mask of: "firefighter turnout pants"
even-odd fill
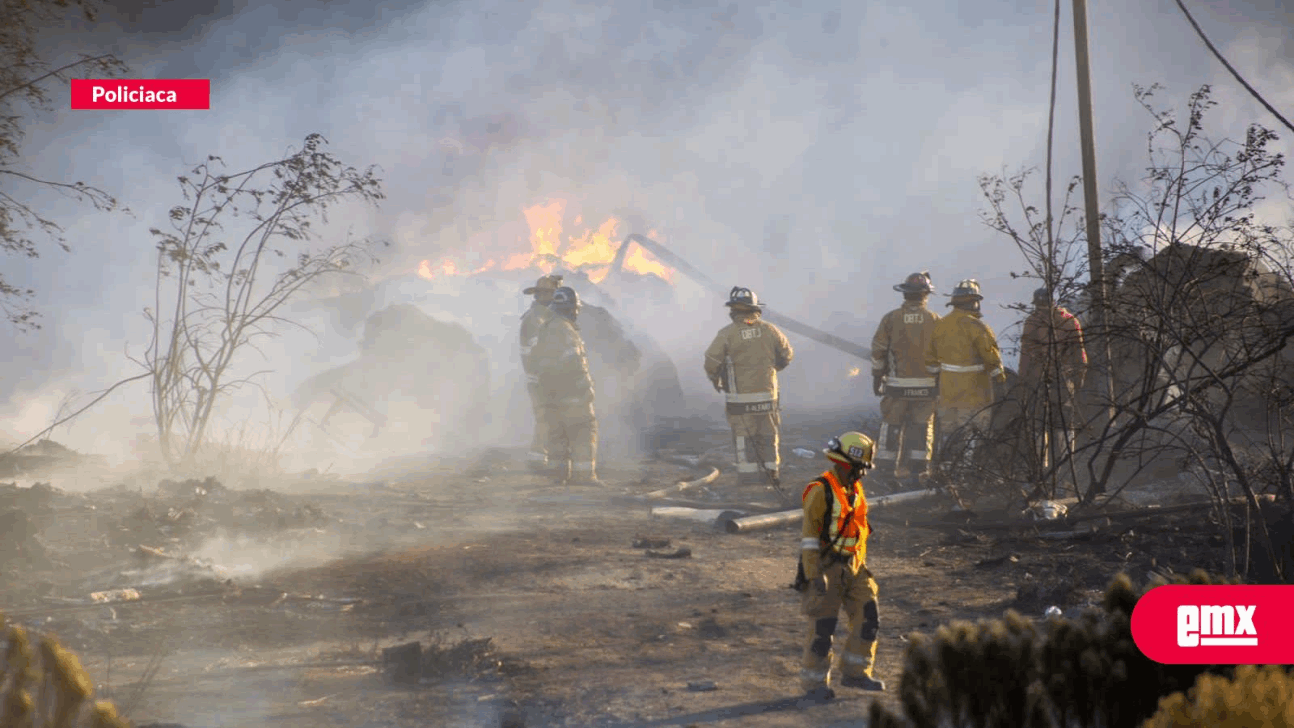
[[[770,478],[778,478],[780,470],[780,414],[775,411],[770,413],[750,414],[728,414],[727,418],[732,430],[735,455],[735,467],[739,484],[748,485],[767,483]]]
[[[546,418],[547,412],[542,403],[542,396],[535,385],[531,384],[528,389],[534,418],[534,426],[532,440],[527,456],[527,463],[532,469],[541,470],[546,470],[549,464],[548,459],[549,434]]]
[[[882,422],[878,439],[876,457],[877,465],[892,472],[906,470],[916,473],[926,472],[929,468],[934,446],[934,418],[936,401],[932,399],[909,399],[887,396],[881,400]]]
[[[547,452],[549,465],[557,477],[579,480],[596,478],[596,463],[598,430],[593,402],[560,402],[544,404],[542,416],[548,433]]]
[[[839,669],[844,675],[852,677],[873,677],[879,622],[877,599],[877,584],[869,570],[864,565],[856,575],[852,573],[844,561],[836,561],[823,568],[827,579],[826,594],[819,594],[811,583],[802,594],[802,613],[808,620],[807,634],[800,671],[800,688],[806,692],[829,685],[832,666],[832,644],[842,606],[847,619],[848,634],[839,662]]]
[[[967,461],[974,457],[975,452],[980,443],[989,424],[990,410],[982,406],[972,407],[955,407],[941,406],[937,409],[939,421],[939,460],[946,465],[953,460],[965,459]]]
[[[1028,408],[1036,440],[1037,451],[1042,454],[1044,468],[1049,468],[1071,455],[1076,445],[1075,441],[1079,425],[1074,384],[1068,382],[1037,384],[1029,394]]]

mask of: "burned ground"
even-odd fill
[[[129,711],[136,725],[227,726],[470,726],[861,725],[873,695],[847,691],[829,705],[805,706],[794,701],[803,627],[791,588],[799,525],[732,535],[707,522],[650,515],[651,503],[633,497],[693,476],[696,471],[654,459],[605,465],[606,489],[553,487],[506,460],[468,477],[466,464],[440,460],[379,484],[300,479],[267,491],[226,490],[215,482],[170,483],[145,491],[123,487],[77,495],[50,488],[0,490],[0,497],[26,511],[51,563],[34,565],[17,556],[4,565],[4,612],[37,632],[54,632],[80,654],[101,690]],[[1144,580],[1151,571],[1223,570],[1221,538],[1206,509],[1165,510],[1164,514],[1006,525],[998,515],[950,516],[951,503],[938,498],[876,507],[868,561],[881,586],[882,623],[878,675],[892,686],[880,699],[894,707],[905,636],[953,620],[1000,616],[1008,608],[1037,618],[1050,605],[1074,611],[1094,602],[1116,571]],[[790,454],[853,422],[787,423],[787,483],[798,484],[815,476],[823,461]],[[678,496],[678,500],[718,508],[741,502],[776,509],[778,493],[739,491],[730,472],[711,485]],[[723,449],[728,433],[719,426],[689,434],[694,456]],[[385,649],[417,642],[412,663],[389,653]],[[1142,491],[1134,497],[1170,505],[1169,495]],[[891,489],[874,482],[873,497]]]

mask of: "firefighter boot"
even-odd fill
[[[571,439],[571,451],[572,458],[570,478],[570,485],[602,485],[596,473],[598,442],[597,444],[598,430],[596,421],[591,408],[574,413],[568,425]]]
[[[831,650],[834,634],[838,621],[836,617],[824,617],[810,620],[807,640],[803,653],[799,677],[800,687],[807,696],[816,696],[820,699],[830,699],[832,695],[829,687],[831,675]]]
[[[883,681],[867,676],[857,676],[843,675],[840,682],[841,686],[871,691],[885,691],[885,686]]]
[[[879,627],[878,605],[876,600],[874,580],[869,576],[864,577],[866,581],[856,582],[858,588],[851,595],[861,596],[869,592],[873,597],[863,604],[860,613],[854,611],[855,607],[851,604],[846,604],[846,609],[850,614],[851,630],[856,630],[846,644],[841,657],[842,666],[841,686],[872,691],[884,691],[884,683],[873,677]]]

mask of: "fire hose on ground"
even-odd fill
[[[720,523],[728,533],[743,533],[770,528],[796,522],[803,518],[803,509],[797,509],[725,520]],[[910,491],[867,499],[869,508],[917,500],[938,494],[940,491],[936,489],[926,489],[917,491]]]
[[[802,511],[798,509],[736,518],[724,518],[724,511],[675,508],[652,508],[653,515],[665,515],[703,520],[716,519],[730,533],[741,533],[768,528],[793,522],[801,517]],[[629,234],[618,248],[610,268],[610,275],[619,274],[630,247],[635,242],[664,263],[721,296],[729,294],[727,288],[711,279],[702,272],[658,242],[639,234]],[[787,330],[870,362],[871,358],[870,348],[859,345],[765,308],[762,313],[764,319]],[[881,505],[919,499],[939,492],[934,490],[922,490],[883,496],[870,501],[868,505]],[[699,484],[711,482],[719,475],[716,468],[711,473],[698,481],[686,482],[647,494],[647,498],[661,498]]]

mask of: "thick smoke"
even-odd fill
[[[521,210],[553,196],[578,201],[588,222],[632,208],[681,254],[721,283],[753,286],[775,309],[865,342],[876,319],[898,299],[889,287],[912,270],[930,269],[943,293],[962,277],[977,277],[986,288],[986,320],[1004,335],[1018,317],[998,305],[1026,299],[1033,285],[1008,275],[1021,268],[1012,245],[980,224],[976,175],[1042,163],[1050,53],[1051,3],[687,3],[413,3],[381,11],[358,1],[305,10],[286,1],[214,8],[183,25],[175,15],[126,14],[88,34],[50,38],[57,53],[116,48],[142,77],[210,76],[214,97],[210,112],[70,112],[62,108],[31,126],[26,161],[40,177],[87,180],[117,194],[134,214],[107,217],[55,198],[45,208],[65,225],[75,252],[12,263],[39,291],[47,329],[21,338],[3,380],[9,402],[5,428],[14,440],[47,424],[66,392],[93,391],[134,370],[123,354],[147,343],[140,310],[149,302],[154,261],[148,232],[180,198],[173,178],[210,153],[237,169],[274,157],[315,130],[324,133],[342,158],[382,167],[390,196],[381,209],[336,216],[328,234],[335,241],[347,230],[392,240],[376,277],[408,280],[422,259],[473,252],[493,231],[525,228]],[[1238,135],[1249,120],[1272,123],[1218,66],[1168,0],[1147,6],[1095,5],[1091,19],[1100,183],[1139,176],[1150,119],[1132,100],[1131,83],[1163,82],[1176,105],[1202,81],[1217,85],[1217,134]],[[681,278],[671,311],[623,296],[614,312],[662,343],[679,367],[685,390],[704,406],[714,398],[700,375],[700,351],[726,319],[720,298]],[[1289,19],[1252,6],[1229,16],[1201,7],[1196,13],[1221,48],[1279,108],[1294,100],[1284,38]],[[308,321],[322,339],[292,335],[270,347],[271,391],[283,398],[305,378],[357,355],[356,343],[316,311]],[[837,406],[846,391],[870,407],[870,397],[846,375],[867,364],[798,339],[799,359],[786,378],[786,407]],[[149,414],[143,387],[136,384],[60,435],[75,447],[130,457],[120,423]],[[1079,172],[1070,15],[1062,22],[1055,170],[1059,180]],[[465,297],[457,317],[495,317],[477,336],[501,336],[502,313],[517,315],[525,303]],[[231,420],[264,404],[251,396],[237,403]],[[496,370],[499,380],[516,372],[509,361]]]

